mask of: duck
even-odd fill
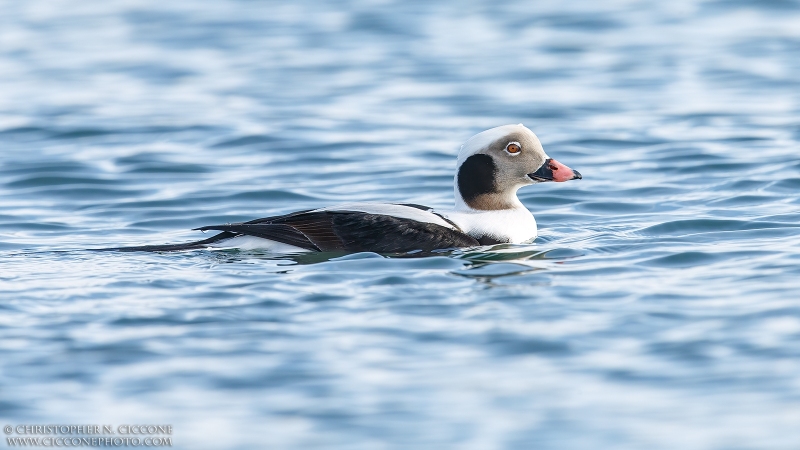
[[[210,249],[260,250],[273,253],[335,252],[416,253],[503,244],[519,244],[533,241],[539,234],[534,216],[517,197],[518,189],[529,185],[547,182],[564,182],[583,178],[580,173],[548,156],[537,136],[523,124],[510,124],[489,129],[472,136],[459,149],[454,180],[454,208],[449,210],[441,210],[413,203],[352,203],[295,212],[252,220],[247,222],[201,226],[196,231],[215,231],[219,233],[206,239],[176,244],[123,247],[106,250],[164,252]]]

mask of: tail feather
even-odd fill
[[[236,236],[238,233],[227,232],[223,232],[207,239],[179,244],[153,245],[110,248],[95,249],[98,251],[108,251],[131,252],[143,251],[146,252],[163,252],[180,251],[202,249],[207,248],[209,244],[212,244],[221,240],[230,238]]]

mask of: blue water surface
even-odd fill
[[[800,442],[800,4],[798,0],[621,1],[263,2],[251,1],[1,0],[0,24],[0,424],[172,424],[177,448],[364,449],[797,449]],[[451,206],[455,156],[462,141],[488,127],[521,122],[536,132],[550,155],[582,172],[584,180],[530,186],[519,195],[538,220],[541,235],[534,243],[421,258],[390,258],[372,253],[277,257],[258,252],[96,253],[87,248],[181,242],[203,237],[191,228],[355,201],[415,202],[441,208]]]

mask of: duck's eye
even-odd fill
[[[511,143],[507,145],[506,150],[508,153],[513,154],[517,154],[521,151],[521,147],[516,143]]]

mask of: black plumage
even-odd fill
[[[457,182],[460,193],[465,202],[469,204],[478,197],[482,195],[492,193],[497,191],[496,181],[495,180],[497,169],[493,159],[489,155],[483,154],[474,154],[465,160],[461,165],[458,171],[457,178]]]
[[[191,250],[207,248],[209,245],[222,240],[234,237],[238,234],[234,233],[228,232],[223,232],[209,238],[202,240],[185,243],[177,244],[151,245],[126,247],[112,248],[106,248],[96,249],[96,251],[118,251],[129,252],[142,251],[159,252],[176,251]]]
[[[171,251],[204,248],[211,244],[236,236],[244,235],[267,239],[313,251],[336,251],[357,252],[368,251],[380,253],[401,253],[418,250],[425,252],[440,249],[480,246],[479,241],[457,229],[448,228],[437,224],[380,214],[348,211],[302,211],[291,214],[264,218],[242,223],[206,226],[196,229],[201,231],[214,230],[223,232],[206,240],[182,244],[130,247],[116,249],[123,251]]]

